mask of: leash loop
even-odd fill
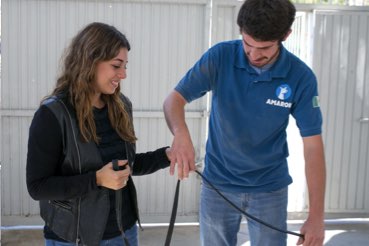
[[[196,173],[202,177],[202,179],[206,181],[219,195],[233,207],[247,217],[261,224],[274,230],[278,231],[282,233],[293,235],[301,238],[304,239],[304,235],[299,233],[294,232],[287,230],[281,229],[270,224],[260,219],[259,219],[252,215],[244,211],[238,207],[221,193],[215,186],[202,175],[199,171],[195,170]]]
[[[196,173],[216,191],[218,194],[234,208],[240,212],[248,218],[249,218],[263,225],[279,232],[296,236],[302,238],[304,241],[304,235],[302,234],[287,230],[281,229],[270,224],[244,211],[238,207],[221,193],[215,186],[202,175],[199,171],[195,170]],[[170,222],[169,226],[165,243],[165,246],[170,246],[171,239],[173,233],[174,225],[176,218],[178,203],[179,196],[180,180],[178,180],[177,183],[174,200],[173,205]]]

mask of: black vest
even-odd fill
[[[106,188],[102,187],[76,199],[64,200],[40,200],[40,213],[47,226],[57,235],[65,240],[78,244],[91,246],[98,245],[103,236],[110,208],[109,193]],[[63,151],[64,159],[60,164],[60,176],[77,175],[100,169],[102,161],[98,148],[94,142],[81,142],[80,133],[74,109],[68,102],[65,97],[53,97],[43,102],[51,111],[59,122],[62,135]],[[134,165],[135,151],[135,144],[127,143],[125,144],[128,162],[131,167]],[[136,190],[132,180],[133,179],[129,179],[128,185],[136,213],[137,218],[139,218],[138,214],[137,197]],[[120,95],[131,116],[132,118],[132,107],[129,99],[122,95]]]

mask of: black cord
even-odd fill
[[[221,193],[218,189],[203,176],[199,171],[195,170],[196,173],[202,177],[202,179],[206,181],[217,193],[233,207],[247,217],[263,225],[280,232],[284,233],[289,234],[300,237],[300,238],[304,239],[304,235],[290,231],[281,229],[265,222],[247,213],[238,207]]]
[[[119,229],[121,233],[121,235],[124,241],[126,246],[130,246],[129,242],[126,236],[125,235],[123,228],[122,219],[122,206],[123,200],[122,193],[122,189],[119,189],[115,191],[115,198],[116,202],[115,207],[117,223]],[[119,171],[120,169],[120,168],[118,164],[118,160],[117,159],[113,159],[112,162],[114,171]]]
[[[176,187],[175,195],[173,204],[171,217],[170,219],[170,223],[168,229],[167,235],[165,243],[165,246],[169,246],[171,241],[172,236],[174,227],[174,225],[176,218],[178,203],[179,198],[180,180],[178,179]]]

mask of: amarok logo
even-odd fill
[[[291,96],[292,92],[292,91],[289,85],[287,84],[282,84],[276,89],[275,94],[279,100],[269,99],[267,99],[266,104],[282,107],[289,108],[291,108],[293,103],[282,101],[287,99]]]
[[[266,102],[266,104],[270,104],[271,105],[283,107],[287,108],[291,108],[292,107],[292,103],[288,102],[279,101],[279,100],[268,99]]]

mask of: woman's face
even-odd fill
[[[126,66],[128,62],[128,48],[121,48],[117,56],[112,59],[108,61],[101,62],[97,65],[96,72],[96,76],[95,87],[96,93],[101,94],[113,94],[118,87],[121,80],[127,78],[126,70]]]

